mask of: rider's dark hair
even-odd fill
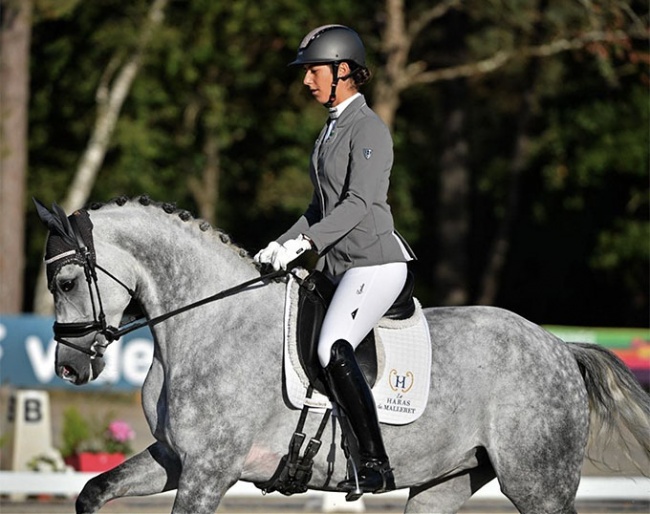
[[[355,63],[350,61],[346,61],[350,67],[351,70],[349,76],[352,80],[357,88],[367,83],[371,78],[371,73],[369,69],[364,66],[360,66]]]
[[[351,77],[357,87],[359,87],[365,84],[370,81],[372,75],[369,69],[365,67],[359,67],[352,72]]]

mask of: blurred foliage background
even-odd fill
[[[649,192],[648,11],[646,2],[597,0],[338,1],[306,2],[299,0],[169,0],[127,96],[88,200],[104,201],[119,195],[149,194],[155,200],[172,201],[225,230],[251,254],[284,231],[305,209],[311,194],[308,172],[308,154],[327,113],[302,86],[302,71],[287,67],[306,31],[327,23],[342,23],[357,29],[366,45],[373,79],[363,93],[392,129],[395,145],[391,200],[397,226],[420,258],[413,266],[417,279],[416,294],[426,306],[483,303],[509,308],[538,323],[604,326],[649,326]],[[30,53],[29,158],[25,197],[25,232],[24,311],[32,311],[45,234],[28,198],[61,202],[66,195],[101,108],[99,98],[138,43],[152,0],[34,0]]]

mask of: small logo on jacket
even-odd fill
[[[363,154],[366,159],[368,159],[371,157],[372,153],[373,150],[370,148],[364,148],[363,150]]]

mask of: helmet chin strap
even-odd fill
[[[331,87],[331,92],[328,101],[323,105],[328,108],[331,108],[336,99],[336,90],[339,80],[345,80],[353,74],[351,73],[341,77],[338,76],[340,62],[332,62],[333,79]]]
[[[336,90],[339,79],[338,75],[338,71],[340,63],[338,62],[333,62],[332,65],[333,79],[331,87],[331,92],[328,101],[323,105],[327,108],[331,108],[336,98]]]

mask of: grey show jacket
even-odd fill
[[[392,215],[387,200],[390,173],[393,161],[392,139],[389,130],[381,120],[367,105],[364,97],[360,95],[346,107],[337,120],[332,132],[326,141],[322,142],[327,130],[327,124],[322,130],[315,143],[310,165],[310,175],[314,188],[312,200],[304,214],[293,226],[278,239],[279,244],[303,234],[310,238],[320,256],[317,268],[326,270],[335,277],[354,267],[409,261],[414,258],[412,251],[394,229]]]

